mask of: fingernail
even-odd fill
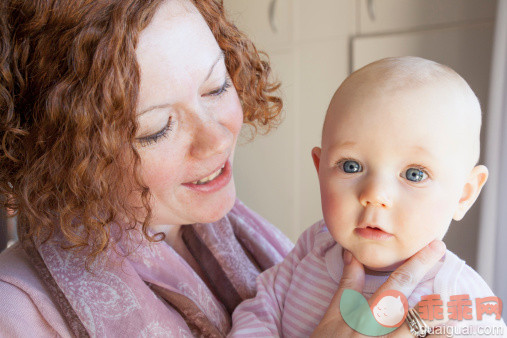
[[[351,252],[345,249],[344,248],[343,258],[344,264],[348,265],[350,264],[352,260],[352,256]]]
[[[442,241],[438,240],[433,240],[429,245],[432,249],[438,252],[442,252],[442,253],[446,250],[446,246],[445,245]]]

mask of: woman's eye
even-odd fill
[[[343,171],[347,173],[355,173],[363,171],[362,170],[362,166],[357,162],[352,160],[348,160],[344,162],[343,163]]]
[[[164,137],[168,136],[168,135],[172,128],[173,123],[172,121],[172,117],[169,117],[168,121],[164,128],[154,134],[148,136],[137,138],[137,140],[141,146],[148,146],[155,143]]]
[[[231,85],[230,79],[228,78],[226,78],[226,79],[222,86],[221,87],[206,94],[204,95],[207,96],[219,96],[227,91],[228,87],[229,89]]]
[[[427,173],[421,169],[417,168],[410,168],[405,171],[404,175],[407,180],[414,182],[420,182],[424,180],[428,177]]]

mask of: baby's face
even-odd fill
[[[421,86],[422,87],[385,92],[371,88],[353,90],[333,99],[323,133],[322,152],[314,148],[314,158],[318,168],[324,218],[331,234],[337,242],[350,251],[362,263],[370,269],[388,271],[392,270],[435,238],[442,239],[453,217],[460,219],[462,215],[457,210],[463,195],[467,190],[467,184],[474,162],[470,154],[473,146],[468,125],[463,119],[462,109],[466,109],[453,92],[443,87]]]

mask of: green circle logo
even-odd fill
[[[343,318],[350,327],[361,334],[369,336],[381,336],[392,332],[398,328],[404,322],[408,309],[408,302],[405,296],[400,292],[396,290],[387,290],[377,297],[370,307],[367,301],[361,293],[351,289],[345,289],[341,297],[340,304],[340,311]]]

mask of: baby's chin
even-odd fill
[[[397,257],[388,259],[388,258],[383,259],[377,256],[378,257],[367,257],[363,260],[362,257],[356,257],[359,261],[364,266],[366,273],[372,274],[379,273],[384,273],[391,272],[395,270],[405,262],[407,258],[401,258]]]

